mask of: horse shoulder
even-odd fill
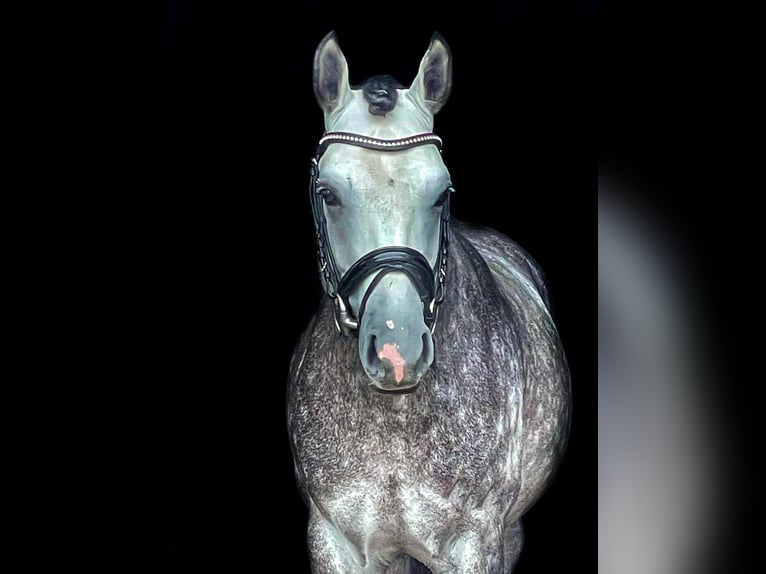
[[[570,380],[565,355],[548,308],[548,295],[543,273],[531,256],[514,242],[495,230],[471,225],[460,224],[455,226],[459,233],[471,243],[484,260],[514,309],[514,320],[518,321],[522,333],[524,364],[524,421],[522,487],[509,518],[515,520],[540,496],[550,482],[563,454],[567,440],[570,416]]]
[[[310,506],[310,496],[306,489],[306,477],[301,467],[296,463],[299,459],[296,455],[296,444],[295,427],[293,418],[296,414],[292,408],[296,393],[299,392],[297,388],[299,377],[309,345],[310,339],[315,327],[316,321],[316,316],[312,317],[307,326],[301,335],[292,355],[289,368],[287,392],[287,422],[290,435],[289,440],[293,458],[295,477],[299,492],[305,504]]]

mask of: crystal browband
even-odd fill
[[[393,151],[404,150],[424,145],[431,144],[436,145],[441,152],[442,146],[442,139],[434,133],[423,133],[398,139],[380,139],[353,133],[345,132],[328,132],[319,140],[318,156],[332,143],[342,143],[351,144],[368,149],[384,151]]]

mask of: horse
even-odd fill
[[[511,573],[524,543],[521,517],[547,488],[565,452],[571,411],[570,377],[565,354],[549,310],[547,288],[541,268],[521,247],[497,231],[451,219],[449,209],[453,186],[441,154],[442,139],[432,132],[434,116],[446,103],[452,84],[452,54],[444,38],[435,33],[409,89],[390,76],[374,76],[359,86],[350,86],[348,65],[333,31],[320,42],[314,56],[313,89],[324,115],[325,133],[312,160],[309,190],[316,232],[320,278],[326,294],[297,345],[291,361],[287,393],[287,422],[298,488],[309,510],[307,541],[313,573]]]

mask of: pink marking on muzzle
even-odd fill
[[[398,351],[398,345],[390,343],[385,343],[379,353],[378,357],[382,360],[388,360],[394,368],[394,377],[397,384],[401,382],[404,377],[404,368],[405,362]]]

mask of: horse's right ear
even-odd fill
[[[340,106],[350,94],[348,67],[346,60],[338,44],[334,30],[326,35],[319,45],[315,53],[313,73],[313,84],[316,97],[320,106],[326,114],[330,114]]]

